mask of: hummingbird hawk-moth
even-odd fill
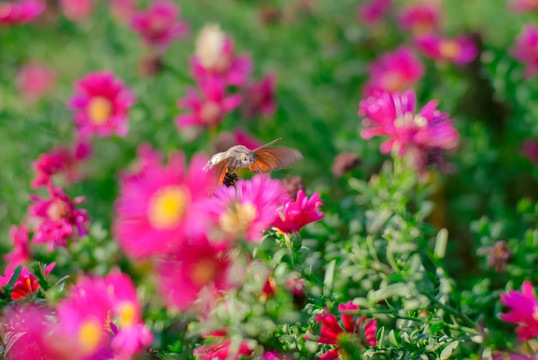
[[[267,173],[274,170],[286,168],[295,164],[304,158],[298,150],[282,147],[268,147],[282,138],[278,138],[253,150],[241,145],[237,145],[230,148],[226,151],[213,155],[204,168],[205,172],[215,168],[217,171],[217,184],[221,184],[226,173],[232,171],[245,168],[252,172]]]

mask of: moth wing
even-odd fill
[[[212,166],[212,171],[214,171],[215,178],[216,180],[215,184],[215,188],[221,185],[222,185],[230,160],[229,158],[225,158]]]
[[[289,148],[279,147],[274,148],[263,148],[254,151],[255,157],[255,163],[248,166],[247,170],[254,172],[259,172],[259,170],[265,173],[274,170],[286,168],[291,166],[303,159],[302,154],[297,150]]]

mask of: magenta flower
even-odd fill
[[[4,25],[16,25],[28,23],[41,14],[45,9],[45,2],[38,0],[17,0],[19,1],[3,2],[0,3],[0,27]]]
[[[28,229],[27,229],[26,225],[22,224],[19,226],[11,225],[10,232],[10,237],[13,245],[13,249],[9,253],[4,256],[4,260],[5,260],[7,264],[6,269],[14,269],[18,266],[28,261],[31,257]]]
[[[415,35],[419,35],[436,32],[440,28],[441,11],[442,11],[440,2],[427,0],[419,3],[413,3],[403,8],[402,9],[399,16],[399,23],[401,28],[405,30],[411,30]]]
[[[514,290],[501,294],[501,300],[502,304],[510,308],[509,312],[500,315],[501,320],[512,323],[519,324],[516,328],[516,332],[520,341],[525,341],[538,336],[538,304],[532,284],[528,281],[525,281],[522,286],[522,290],[521,292]]]
[[[391,0],[371,0],[362,4],[357,8],[357,14],[360,20],[364,23],[370,25],[379,22],[383,16],[387,13],[391,6]]]
[[[34,202],[29,209],[30,217],[37,220],[33,241],[37,244],[42,243],[47,243],[50,251],[53,251],[55,246],[63,247],[67,247],[67,240],[74,237],[76,228],[78,237],[86,234],[88,230],[87,224],[90,220],[85,209],[76,209],[77,205],[85,202],[85,198],[81,197],[72,199],[64,193],[61,187],[55,189],[51,186],[48,187],[50,199],[44,199],[32,194],[30,199]]]
[[[131,26],[142,38],[145,43],[159,52],[165,52],[173,41],[186,35],[189,31],[189,27],[186,23],[179,21],[180,9],[178,5],[173,1],[169,0],[155,0],[146,11],[140,11],[135,13],[132,17]]]
[[[241,104],[243,98],[239,95],[226,96],[226,87],[224,83],[217,78],[213,78],[201,84],[202,96],[199,96],[195,90],[191,88],[187,89],[187,96],[178,101],[178,106],[183,109],[190,109],[191,113],[179,115],[176,119],[176,125],[181,129],[192,127],[205,127],[214,128],[221,122],[224,116],[232,111]]]
[[[94,0],[60,0],[60,5],[61,3],[63,13],[68,19],[72,21],[77,22],[85,20],[90,17],[94,9]]]
[[[171,156],[167,165],[154,164],[151,159],[148,165],[135,176],[123,176],[120,194],[116,201],[115,210],[114,232],[123,250],[132,257],[139,258],[145,258],[158,253],[166,253],[183,244],[190,233],[198,231],[195,225],[197,220],[206,210],[195,205],[199,202],[206,199],[215,181],[212,175],[202,170],[207,161],[206,156],[195,156],[191,161],[189,170],[185,172],[185,161],[183,153],[176,153]]]
[[[115,78],[111,71],[90,73],[84,78],[76,83],[76,94],[71,98],[70,107],[77,112],[74,118],[77,125],[77,129],[82,138],[95,134],[102,137],[110,136],[115,133],[120,136],[125,136],[127,132],[128,110],[133,105],[135,98],[129,89],[125,88],[122,80]]]
[[[199,238],[195,243],[182,246],[177,248],[161,261],[159,265],[160,283],[160,291],[170,306],[185,310],[193,306],[194,302],[201,298],[203,289],[204,296],[214,298],[221,292],[231,287],[228,277],[228,270],[231,264],[227,254],[225,245],[214,245],[204,238]]]
[[[512,55],[520,61],[526,64],[526,69],[523,75],[527,78],[533,78],[538,72],[538,27],[534,24],[530,23],[525,25],[521,33],[516,40],[516,42],[512,50]]]
[[[319,220],[323,218],[323,214],[318,208],[323,205],[319,193],[315,193],[309,198],[305,195],[304,190],[298,190],[296,201],[288,200],[284,203],[280,216],[275,219],[273,225],[283,232],[286,233],[292,233],[297,232],[306,225]]]
[[[424,75],[424,67],[422,63],[413,53],[409,48],[403,46],[392,52],[386,53],[379,58],[370,65],[370,79],[365,88],[365,93],[370,94],[380,90],[390,92],[401,91],[406,90],[414,86]]]
[[[14,300],[19,300],[24,298],[27,296],[32,294],[37,291],[40,287],[37,279],[34,275],[30,273],[27,267],[23,267],[20,274],[15,283],[10,297]],[[5,272],[5,276],[0,276],[0,286],[5,286],[10,280],[14,273],[15,268],[10,268],[8,267]],[[53,262],[45,268],[45,275],[48,276],[55,266],[55,263]]]
[[[253,351],[247,342],[242,342],[239,344],[233,344],[231,340],[226,338],[227,334],[227,331],[217,331],[204,337],[209,338],[214,342],[208,345],[194,349],[193,353],[199,360],[238,360],[252,355]]]
[[[204,27],[197,38],[195,55],[191,58],[191,68],[194,76],[200,84],[216,76],[227,84],[239,86],[246,81],[252,70],[252,63],[249,56],[245,54],[238,56],[235,53],[235,47],[233,41],[228,35],[221,31],[218,25],[210,25]]]
[[[464,65],[472,61],[477,57],[479,52],[477,47],[471,38],[467,37],[447,38],[432,34],[429,34],[418,37],[415,42],[416,46],[422,51],[424,55],[432,59],[437,60],[449,61],[458,65]]]
[[[131,22],[131,20],[136,12],[137,8],[137,4],[136,0],[110,0],[110,9],[114,17],[123,23],[127,24]]]
[[[538,165],[538,139],[528,139],[523,142],[523,144],[521,150],[522,155],[524,155],[528,160],[534,164]]]
[[[509,8],[513,11],[517,13],[523,13],[527,12],[538,11],[538,1],[536,0],[511,0],[509,3]]]
[[[221,237],[237,239],[242,238],[254,242],[260,242],[263,236],[262,232],[270,227],[278,216],[278,209],[289,196],[285,188],[280,181],[266,176],[257,174],[250,180],[239,180],[234,187],[221,186],[215,191],[213,199],[209,200],[206,207],[213,220]]]
[[[56,80],[56,74],[50,67],[43,63],[38,61],[30,61],[22,65],[17,72],[16,83],[18,90],[21,94],[21,95],[30,100],[37,100],[51,91]]]
[[[344,334],[353,337],[361,346],[376,346],[377,342],[376,336],[377,330],[377,319],[372,319],[368,321],[366,315],[360,316],[356,316],[344,313],[347,311],[357,311],[360,306],[354,305],[351,301],[346,304],[339,304],[338,309],[341,313],[341,320],[343,327],[339,324],[335,315],[329,314],[326,308],[324,314],[316,316],[316,321],[321,324],[320,336],[318,342],[322,344],[337,345],[337,347],[323,354],[317,359],[324,360],[335,360],[340,358],[339,349],[338,345]]]
[[[254,118],[261,115],[269,117],[275,114],[276,109],[275,98],[276,76],[272,75],[267,75],[257,81],[253,81],[246,85],[244,91],[244,104],[242,110],[242,115],[247,118]]]
[[[402,156],[409,150],[417,150],[425,153],[429,150],[438,149],[448,150],[457,147],[459,143],[459,134],[453,126],[452,122],[448,119],[449,115],[436,109],[438,101],[432,100],[427,104],[416,114],[416,97],[413,90],[402,93],[380,93],[362,100],[359,105],[359,116],[364,117],[361,135],[364,139],[369,139],[375,136],[388,136],[389,140],[385,141],[380,148],[381,152],[386,154],[393,151]]]

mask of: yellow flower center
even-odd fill
[[[165,229],[173,228],[181,222],[189,201],[189,194],[182,186],[168,186],[156,192],[153,196],[150,201],[148,213],[149,222],[156,228]]]
[[[257,211],[255,206],[250,203],[242,203],[234,202],[228,209],[228,211],[222,214],[219,219],[219,223],[221,227],[226,233],[231,234],[236,236],[240,236],[244,234],[253,220],[257,217]]]
[[[78,340],[81,347],[84,353],[90,353],[94,351],[100,343],[102,335],[102,328],[99,322],[94,319],[84,321],[80,328],[78,334]]]
[[[414,114],[407,112],[409,113],[405,113],[403,116],[399,116],[395,121],[394,124],[395,126],[400,128],[404,127],[411,128],[423,128],[427,126],[428,122],[426,118],[418,114],[414,115]]]
[[[112,110],[113,110],[111,102],[107,99],[103,97],[98,96],[93,98],[90,102],[88,106],[88,112],[90,119],[94,124],[98,125],[102,125],[106,123],[112,114]]]
[[[118,311],[118,322],[120,327],[128,327],[134,324],[136,319],[136,309],[133,303],[131,302],[124,302],[119,306]]]
[[[212,125],[217,123],[217,121],[221,114],[221,109],[220,105],[216,103],[211,101],[206,101],[203,105],[200,111],[200,118],[201,116],[203,122],[208,125]]]
[[[440,52],[443,57],[450,59],[452,59],[456,57],[460,54],[461,50],[461,46],[456,41],[450,40],[446,40],[441,43],[440,48]]]
[[[63,219],[68,215],[69,211],[68,205],[63,201],[59,199],[57,199],[51,204],[49,206],[47,210],[47,215],[50,219],[54,221],[58,221]]]
[[[192,269],[191,272],[191,277],[193,282],[199,286],[203,286],[209,283],[213,279],[214,279],[217,273],[217,267],[215,262],[211,260],[208,259],[199,261]]]

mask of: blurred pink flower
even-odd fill
[[[511,51],[513,56],[520,61],[526,64],[526,69],[523,75],[527,78],[531,78],[538,74],[538,27],[534,24],[530,23],[525,25],[520,35],[517,37],[516,42]]]
[[[84,78],[77,82],[75,95],[71,99],[70,106],[76,113],[74,119],[77,125],[77,129],[81,137],[86,137],[95,134],[102,137],[110,136],[115,133],[120,136],[125,136],[127,132],[128,111],[134,102],[135,98],[129,89],[125,87],[122,80],[115,78],[111,72],[106,71],[104,72],[96,72],[89,74]]]
[[[206,238],[197,238],[195,243],[178,247],[161,261],[159,266],[160,282],[160,291],[171,306],[184,310],[192,307],[194,302],[201,297],[201,292],[203,289],[208,297],[218,297],[219,292],[226,290],[231,286],[228,277],[228,270],[231,264],[227,254],[225,245],[212,245]]]
[[[0,27],[4,26],[24,24],[29,22],[42,13],[46,7],[44,1],[36,0],[18,0],[20,1],[0,2]]]
[[[511,290],[507,293],[501,294],[501,300],[502,304],[510,308],[509,312],[500,315],[501,320],[512,323],[518,324],[516,331],[518,338],[522,342],[538,336],[538,304],[532,284],[528,281],[525,281],[522,286],[522,291]]]
[[[56,73],[47,65],[38,61],[30,61],[22,65],[17,72],[16,82],[18,90],[25,98],[32,100],[36,100],[49,93],[52,89],[56,80]]]
[[[379,22],[383,16],[387,13],[391,6],[391,0],[370,0],[362,4],[357,8],[357,14],[360,20],[365,24],[370,25]]]
[[[187,96],[178,101],[178,106],[182,109],[191,109],[190,113],[180,115],[176,117],[176,124],[180,129],[191,127],[205,127],[214,128],[221,122],[224,116],[232,111],[241,104],[242,100],[241,95],[234,95],[226,96],[226,87],[224,83],[216,77],[201,84],[202,96],[199,96],[197,92],[191,88],[187,88]]]
[[[538,0],[510,0],[509,4],[509,8],[513,11],[519,13],[538,11]]]
[[[82,176],[80,168],[81,162],[90,156],[92,151],[91,144],[83,141],[78,141],[73,149],[64,147],[60,147],[48,153],[42,153],[32,166],[36,174],[31,184],[33,188],[37,188],[41,186],[47,185],[52,183],[52,176],[58,174],[64,175],[67,182],[72,183],[80,180]]]
[[[213,343],[205,346],[194,349],[193,353],[199,360],[238,360],[252,355],[253,350],[246,342],[242,342],[239,344],[234,344],[231,340],[226,338],[228,332],[224,331],[219,331],[204,337],[212,339]]]
[[[363,346],[376,346],[377,342],[376,336],[377,330],[377,319],[372,319],[368,321],[366,315],[358,316],[343,313],[346,311],[354,311],[359,309],[359,305],[354,305],[351,301],[347,303],[338,305],[338,309],[341,313],[341,320],[343,327],[339,324],[335,315],[329,314],[326,308],[324,314],[316,316],[316,321],[321,324],[320,336],[317,342],[330,345],[337,345],[337,347],[323,354],[318,359],[322,360],[339,359],[339,349],[338,345],[342,334],[346,333],[357,337],[358,342]]]
[[[30,218],[37,220],[37,222],[33,240],[35,244],[47,243],[50,251],[53,251],[55,246],[63,247],[67,246],[67,240],[75,235],[75,228],[79,237],[86,234],[88,230],[87,224],[90,220],[85,209],[76,209],[77,205],[85,202],[85,198],[79,197],[72,199],[64,193],[61,187],[55,189],[50,185],[48,189],[50,198],[46,200],[35,195],[29,196],[34,203],[29,208]]]
[[[234,129],[233,132],[225,131],[220,133],[214,146],[214,153],[221,152],[228,150],[231,147],[237,145],[242,145],[250,149],[256,149],[264,144],[250,134],[241,129]]]
[[[13,225],[10,229],[10,235],[11,241],[13,245],[13,249],[9,253],[4,256],[4,259],[7,264],[6,269],[14,269],[18,266],[28,261],[31,257],[28,230],[26,225],[22,224],[18,226]]]
[[[305,194],[304,190],[299,190],[296,200],[287,200],[284,204],[279,217],[277,217],[273,223],[273,225],[285,233],[290,233],[297,232],[306,225],[312,222],[318,221],[323,218],[323,214],[318,208],[323,205],[319,193],[314,193],[309,199]]]
[[[437,1],[426,0],[422,2],[413,3],[405,7],[400,11],[399,20],[400,27],[405,30],[411,30],[415,35],[419,35],[436,32],[440,27],[441,12],[442,12],[441,4]]]
[[[276,109],[275,98],[276,76],[272,75],[266,75],[258,81],[253,81],[246,85],[244,89],[244,104],[242,108],[242,115],[247,118],[254,118],[261,115],[269,117],[275,114]]]
[[[472,61],[477,57],[479,52],[477,47],[471,38],[465,36],[453,38],[447,38],[432,34],[419,36],[415,41],[416,46],[422,51],[424,55],[432,59],[448,61],[460,65],[464,65]]]
[[[416,114],[416,97],[413,90],[402,93],[379,93],[362,100],[359,105],[359,116],[363,118],[361,136],[365,139],[369,139],[375,136],[388,136],[389,140],[385,141],[380,148],[381,152],[386,154],[393,151],[402,156],[410,150],[417,150],[422,153],[434,149],[442,149],[446,150],[455,148],[459,143],[459,134],[453,126],[452,121],[448,120],[449,115],[436,109],[438,103],[435,99],[428,103]]]
[[[192,158],[188,171],[185,170],[185,159],[183,153],[176,153],[171,155],[167,166],[153,163],[154,159],[149,159],[146,167],[139,171],[137,175],[128,177],[124,175],[122,179],[120,195],[116,201],[115,210],[114,231],[123,250],[132,257],[139,258],[146,258],[154,254],[166,253],[184,243],[188,234],[198,231],[195,220],[206,210],[196,206],[197,202],[207,199],[215,180],[211,174],[202,170],[207,161],[205,156],[197,155]]]
[[[37,291],[40,287],[39,283],[37,279],[34,275],[30,273],[27,267],[22,267],[21,272],[14,285],[13,290],[10,297],[14,300],[21,300],[27,296],[32,294]],[[10,280],[14,273],[15,268],[10,268],[8,267],[5,272],[5,276],[0,276],[0,286],[5,286]],[[55,264],[54,262],[45,267],[45,275],[48,276],[50,272],[55,268]]]
[[[265,352],[262,358],[262,360],[291,360],[292,358],[286,355],[278,353],[279,352],[270,351],[272,352]]]
[[[536,360],[536,357],[530,356],[526,356],[518,353],[512,352],[513,353],[505,354],[494,354],[493,356],[493,360]]]
[[[131,20],[136,12],[137,8],[137,0],[110,0],[110,8],[113,16],[123,23],[130,24]]]
[[[218,25],[208,25],[203,28],[199,36],[197,37],[195,54],[191,60],[191,68],[194,76],[200,84],[216,76],[221,79],[227,84],[239,86],[246,81],[252,70],[252,62],[247,54],[236,56],[233,40],[225,33],[221,31]]]
[[[82,21],[90,17],[94,9],[95,4],[93,0],[60,0],[60,5],[61,3],[63,13],[69,20],[77,22]]]
[[[535,164],[538,165],[538,139],[528,139],[523,142],[523,144],[521,150],[522,154],[530,161]]]
[[[131,26],[143,39],[146,44],[159,52],[163,52],[167,50],[171,43],[175,40],[188,34],[189,28],[188,24],[179,20],[180,10],[179,6],[173,1],[169,0],[157,0],[152,2],[146,11],[142,11],[136,12],[132,17]]]
[[[370,66],[370,79],[365,88],[365,94],[371,94],[378,90],[390,92],[401,91],[406,90],[414,86],[424,75],[424,67],[422,63],[413,53],[409,48],[403,46],[394,51],[386,53],[374,61]]]
[[[278,209],[289,197],[286,189],[279,180],[271,179],[265,175],[257,174],[250,180],[239,180],[234,187],[221,186],[215,191],[213,199],[209,200],[206,207],[211,215],[214,223],[225,238],[244,239],[254,242],[260,242],[263,236],[262,232],[270,227],[278,216]]]

